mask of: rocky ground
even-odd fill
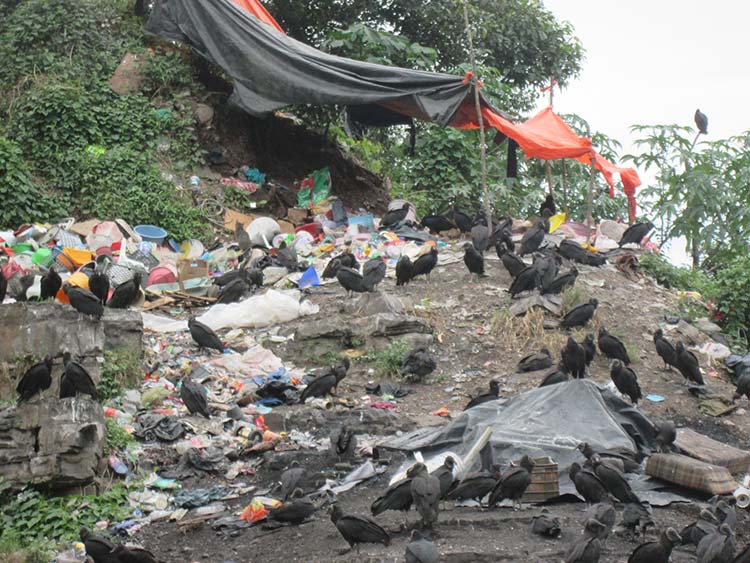
[[[515,374],[517,360],[545,345],[557,357],[567,335],[555,328],[545,328],[545,316],[536,310],[521,318],[508,314],[510,277],[497,260],[488,258],[487,277],[472,285],[461,261],[439,266],[429,281],[421,279],[409,286],[407,294],[397,293],[393,280],[386,279],[379,291],[398,296],[409,311],[433,327],[433,350],[438,358],[438,369],[424,383],[408,385],[414,392],[397,401],[397,410],[390,412],[370,408],[365,386],[382,379],[371,359],[373,349],[385,346],[383,339],[332,339],[274,344],[274,351],[286,361],[311,368],[326,362],[332,352],[348,351],[353,357],[369,351],[371,355],[354,361],[348,377],[340,384],[338,396],[357,402],[354,408],[338,406],[332,411],[313,410],[309,406],[279,407],[286,415],[286,423],[325,435],[335,423],[345,420],[362,433],[383,436],[420,426],[445,424],[447,419],[430,414],[443,406],[457,416],[470,396],[485,389],[490,378],[500,379],[503,395],[511,395],[537,386],[545,372]],[[720,419],[702,415],[678,373],[666,371],[653,348],[652,334],[667,315],[677,312],[676,296],[656,286],[649,278],[629,278],[610,265],[597,269],[582,267],[575,291],[566,300],[596,298],[602,303],[588,330],[574,332],[577,338],[603,325],[626,342],[644,394],[665,397],[660,403],[644,399],[639,407],[651,419],[669,419],[739,448],[746,448],[750,429],[744,407]],[[203,563],[266,561],[402,561],[409,532],[400,530],[401,514],[387,513],[376,519],[393,533],[392,546],[364,545],[359,553],[338,553],[347,547],[323,509],[310,521],[298,527],[271,528],[261,525],[229,533],[204,522],[159,522],[146,527],[135,537],[168,563],[196,561]],[[582,504],[566,503],[549,505],[548,510],[562,520],[563,534],[558,540],[543,540],[531,534],[528,524],[542,508],[534,506],[522,511],[500,508],[490,512],[476,508],[445,506],[433,536],[445,562],[507,561],[558,562],[582,528]],[[261,492],[267,491],[293,457],[309,468],[306,489],[316,488],[327,478],[341,476],[362,460],[356,458],[345,465],[328,452],[277,452],[266,454],[252,483]],[[300,327],[335,317],[347,305],[342,289],[336,284],[316,288],[309,298],[321,307],[317,316],[301,318],[277,331],[282,335],[291,335]],[[338,496],[346,513],[369,514],[369,505],[386,489],[392,470]],[[682,527],[697,516],[699,504],[677,504],[653,511],[658,526]],[[725,370],[700,356],[708,386],[724,396],[730,397],[733,389]],[[617,535],[609,539],[602,562],[624,562],[639,542]],[[591,379],[603,383],[610,381],[606,360],[598,356],[590,371]],[[680,548],[673,554],[672,561],[695,561],[694,548]],[[744,545],[750,531],[743,514],[737,530],[739,544]],[[245,495],[229,503],[237,510],[247,505],[252,495]],[[182,484],[186,488],[208,486],[203,478]],[[404,458],[389,453],[394,467]],[[688,338],[668,331],[669,339]],[[699,334],[691,334],[697,341],[706,338]]]

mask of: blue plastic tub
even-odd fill
[[[157,226],[151,225],[136,225],[133,230],[145,241],[150,242],[158,245],[162,244],[168,233],[163,229]]]

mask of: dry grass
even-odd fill
[[[569,311],[578,305],[588,301],[589,297],[581,287],[573,286],[565,289],[560,295],[562,300],[561,311],[561,315],[565,315]]]
[[[567,336],[557,331],[549,331],[544,328],[545,312],[542,308],[532,308],[524,316],[516,317],[506,308],[498,311],[494,316],[491,323],[491,333],[496,339],[498,344],[503,348],[517,351],[523,355],[524,350],[535,350],[545,347],[555,354],[565,342]]]

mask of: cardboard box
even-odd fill
[[[178,277],[178,281],[183,282],[190,279],[208,277],[209,273],[208,262],[204,260],[184,260],[179,260],[177,265]]]

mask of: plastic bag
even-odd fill
[[[309,303],[300,303],[300,293],[296,291],[284,291],[270,290],[264,294],[253,296],[243,301],[227,304],[218,304],[213,306],[203,315],[197,319],[214,330],[218,330],[226,328],[253,328],[269,326],[288,322],[301,316],[317,312],[317,307]]]
[[[329,197],[331,189],[331,177],[329,169],[327,167],[314,172],[300,183],[300,188],[298,195],[297,207],[305,209],[314,205],[318,205]]]

